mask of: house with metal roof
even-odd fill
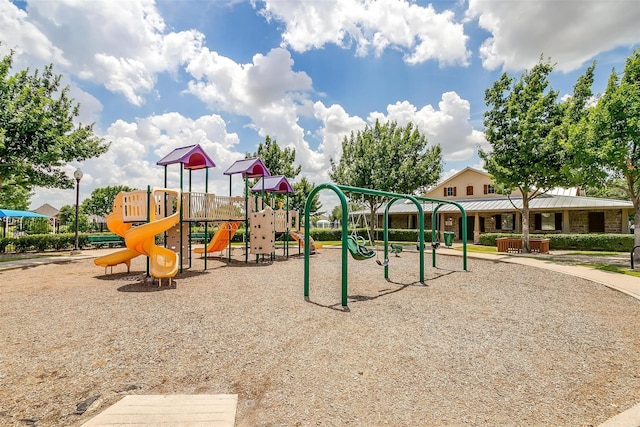
[[[564,233],[629,233],[629,215],[633,213],[633,205],[631,201],[617,200],[588,197],[579,189],[555,189],[539,196],[530,201],[529,228],[530,233]],[[496,193],[493,181],[488,173],[468,167],[428,190],[424,197],[455,201],[464,207],[467,217],[467,225],[468,239],[478,243],[481,232],[507,232],[520,233],[522,225],[521,209],[522,205],[522,198],[518,190],[507,196]],[[416,228],[417,220],[417,209],[413,203],[396,203],[390,209],[390,228]],[[460,211],[454,205],[443,205],[438,211],[437,223],[440,232],[453,231],[457,240],[461,237],[462,228]],[[431,224],[431,214],[437,204],[426,202],[423,206],[426,224]]]

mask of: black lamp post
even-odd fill
[[[78,167],[74,173],[74,177],[76,180],[76,193],[75,216],[75,240],[74,251],[79,251],[79,241],[78,237],[79,221],[78,214],[79,216],[79,189],[80,181],[83,176],[83,172]]]

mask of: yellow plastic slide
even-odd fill
[[[132,225],[123,221],[123,204],[122,197],[123,193],[119,193],[114,200],[114,205],[113,212],[106,217],[107,226],[110,231],[124,238],[126,233],[131,227]],[[95,259],[93,264],[100,266],[105,267],[105,275],[107,267],[112,267],[122,263],[127,266],[127,270],[129,273],[131,260],[141,254],[130,249],[124,249]]]
[[[292,238],[293,237],[303,248],[304,246],[304,242],[305,236],[303,231],[290,230],[290,234]],[[322,245],[313,241],[315,240],[310,236],[309,235],[310,243],[310,253],[314,253],[317,249],[322,248]]]
[[[206,253],[214,252],[218,252],[224,250],[229,245],[230,239],[234,236],[242,221],[236,221],[232,222],[223,222],[208,244],[206,248],[195,248],[193,252],[201,254]]]
[[[174,214],[159,220],[153,220],[150,222],[131,229],[125,234],[125,243],[130,250],[140,253],[149,257],[150,267],[150,275],[155,278],[171,278],[177,274],[179,266],[179,255],[170,249],[155,245],[155,236],[167,230],[176,225],[179,221],[179,211]]]

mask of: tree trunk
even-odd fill
[[[530,249],[529,238],[530,238],[529,231],[529,195],[523,192],[523,197],[522,201],[523,205],[522,208],[522,229],[523,251],[525,253],[530,253]]]
[[[374,205],[370,205],[370,223],[369,221],[370,233],[369,235],[370,239],[370,243],[371,245],[375,245],[375,228],[377,221],[377,216],[376,214],[377,210]]]
[[[640,225],[640,204],[636,198],[633,199],[634,208],[635,212],[634,213],[634,246],[640,246],[640,229],[639,231]],[[634,260],[634,266],[639,265],[640,267],[640,247],[633,252]]]

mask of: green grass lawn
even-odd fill
[[[497,254],[497,247],[491,246],[477,245],[471,244],[467,244],[467,252],[484,253],[492,253]],[[463,251],[463,247],[461,246],[457,246],[452,249],[462,252]]]
[[[8,262],[20,260],[37,259],[35,258],[51,257],[60,256],[60,253],[30,253],[28,254],[0,254],[0,263],[4,262]]]
[[[578,265],[605,271],[628,275],[636,277],[640,277],[640,271],[631,270],[628,268],[624,268],[619,266],[604,264],[576,264]]]

